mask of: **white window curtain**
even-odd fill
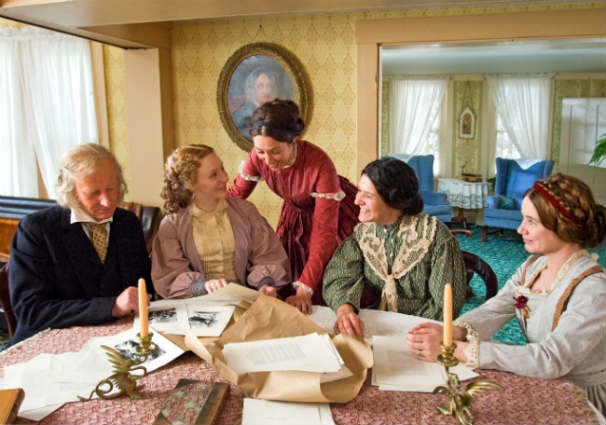
[[[0,28],[0,82],[0,92],[8,96],[0,96],[0,146],[3,152],[11,152],[0,159],[0,193],[4,195],[38,197],[36,158],[49,197],[55,198],[55,186],[60,157],[67,149],[80,143],[98,142],[89,41],[82,39],[33,27],[13,28]]]
[[[448,82],[448,78],[422,79],[416,78],[392,79],[391,108],[392,113],[391,126],[391,139],[394,152],[408,155],[435,154],[430,147],[428,135],[440,112],[440,108]]]
[[[523,158],[547,159],[549,143],[550,110],[551,100],[551,75],[536,77],[523,76],[501,77],[488,76],[487,81],[492,100],[505,128],[509,138]]]

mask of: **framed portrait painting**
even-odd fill
[[[293,100],[299,105],[301,117],[307,125],[311,114],[311,89],[303,67],[297,58],[286,49],[278,45],[270,43],[252,43],[239,48],[228,60],[221,71],[218,84],[217,95],[218,108],[222,123],[230,137],[242,150],[249,151],[253,146],[249,132],[251,124],[249,120],[252,113],[257,107],[276,98]]]

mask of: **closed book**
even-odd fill
[[[224,403],[229,393],[229,385],[224,383],[214,383],[210,384],[199,381],[186,379],[181,379],[177,384],[170,394],[163,407],[154,421],[154,425],[174,425],[178,424],[189,425],[210,425],[214,424],[220,413]]]
[[[22,388],[16,389],[6,389],[0,390],[0,424],[7,424],[14,423],[20,406],[23,400],[25,394]]]

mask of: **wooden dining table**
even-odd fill
[[[510,373],[491,370],[476,370],[482,378],[490,379],[502,385],[503,389],[486,393],[473,402],[474,424],[588,424],[597,422],[597,417],[587,401],[584,391],[564,379],[547,380],[518,376]],[[138,383],[144,386],[142,393],[146,398],[139,400],[132,400],[126,396],[111,400],[94,399],[86,402],[68,402],[42,420],[41,424],[152,424],[171,391],[182,377],[207,382],[228,382],[219,376],[211,366],[191,352],[186,352],[174,361],[140,379]],[[358,395],[348,403],[330,405],[335,424],[459,424],[454,417],[441,415],[435,407],[439,404],[447,406],[446,396],[419,392],[384,391],[371,384],[371,369]],[[58,354],[70,351],[78,351],[91,337],[111,335],[124,331],[132,326],[132,320],[123,319],[107,325],[46,330],[0,353],[0,369],[13,364],[29,360],[41,353]],[[216,423],[223,424],[241,424],[244,393],[231,383],[231,392]],[[32,423],[24,419],[19,419],[18,423]]]

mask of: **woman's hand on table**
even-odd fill
[[[349,304],[342,304],[337,310],[337,319],[334,326],[334,330],[335,334],[343,333],[362,338],[364,337],[364,323],[355,312],[353,306]]]
[[[312,311],[312,295],[303,288],[302,287],[298,287],[295,295],[289,296],[285,301],[290,304],[298,308],[302,312],[309,315]]]
[[[443,340],[443,326],[438,324],[426,322],[416,326],[408,333],[405,339],[411,349],[412,353],[417,359],[429,362],[434,362],[441,353],[441,344]],[[453,326],[453,337],[456,341],[456,346],[455,355],[461,362],[465,363],[467,359],[464,353],[468,343],[462,340],[466,337],[467,331],[464,327],[457,326]]]
[[[262,294],[273,297],[277,297],[277,291],[276,287],[269,285],[263,285],[259,290]]]
[[[215,292],[228,284],[227,280],[225,279],[212,279],[205,282],[204,286],[208,294]]]
[[[441,354],[441,349],[440,345],[443,338],[443,326],[438,324],[426,322],[416,326],[408,333],[405,339],[413,354],[417,359],[429,362],[434,362],[439,354]]]

